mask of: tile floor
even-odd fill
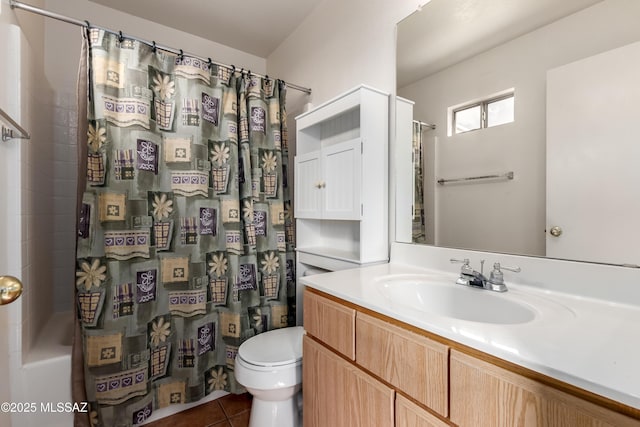
[[[251,395],[247,393],[240,395],[236,395],[230,394],[218,399],[192,408],[175,415],[170,416],[146,425],[145,427],[248,427],[251,403]]]

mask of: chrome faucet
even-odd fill
[[[474,270],[470,265],[470,260],[466,258],[462,260],[456,259],[449,259],[453,263],[462,263],[462,265],[459,278],[456,280],[456,284],[475,287],[479,287],[484,288],[487,282],[487,278],[483,274],[483,270],[484,260],[481,260],[481,271],[479,272]]]
[[[501,269],[519,273],[522,270],[518,267],[509,267],[501,266],[500,263],[495,263],[488,279],[483,275],[483,268],[485,260],[481,260],[481,271],[479,272],[474,270],[470,265],[470,260],[466,258],[462,260],[456,259],[449,259],[453,263],[462,263],[460,275],[456,281],[456,284],[480,288],[498,292],[505,292],[507,289]]]

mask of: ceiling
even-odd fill
[[[432,0],[423,6],[421,11],[417,11],[399,24],[397,38],[397,86],[403,87],[465,59],[471,57],[589,6],[603,0]]]
[[[249,53],[265,58],[279,46],[299,25],[321,0],[180,0],[89,0],[96,3],[176,29]]]

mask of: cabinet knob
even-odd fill
[[[559,237],[562,233],[562,228],[558,226],[554,226],[549,231],[551,235],[555,237]]]

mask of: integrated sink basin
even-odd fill
[[[496,324],[517,324],[530,322],[535,319],[536,313],[532,307],[513,300],[508,292],[504,294],[455,284],[453,280],[444,279],[441,275],[395,275],[379,277],[375,280],[377,289],[393,308],[416,310],[420,312],[462,320],[476,322]]]

